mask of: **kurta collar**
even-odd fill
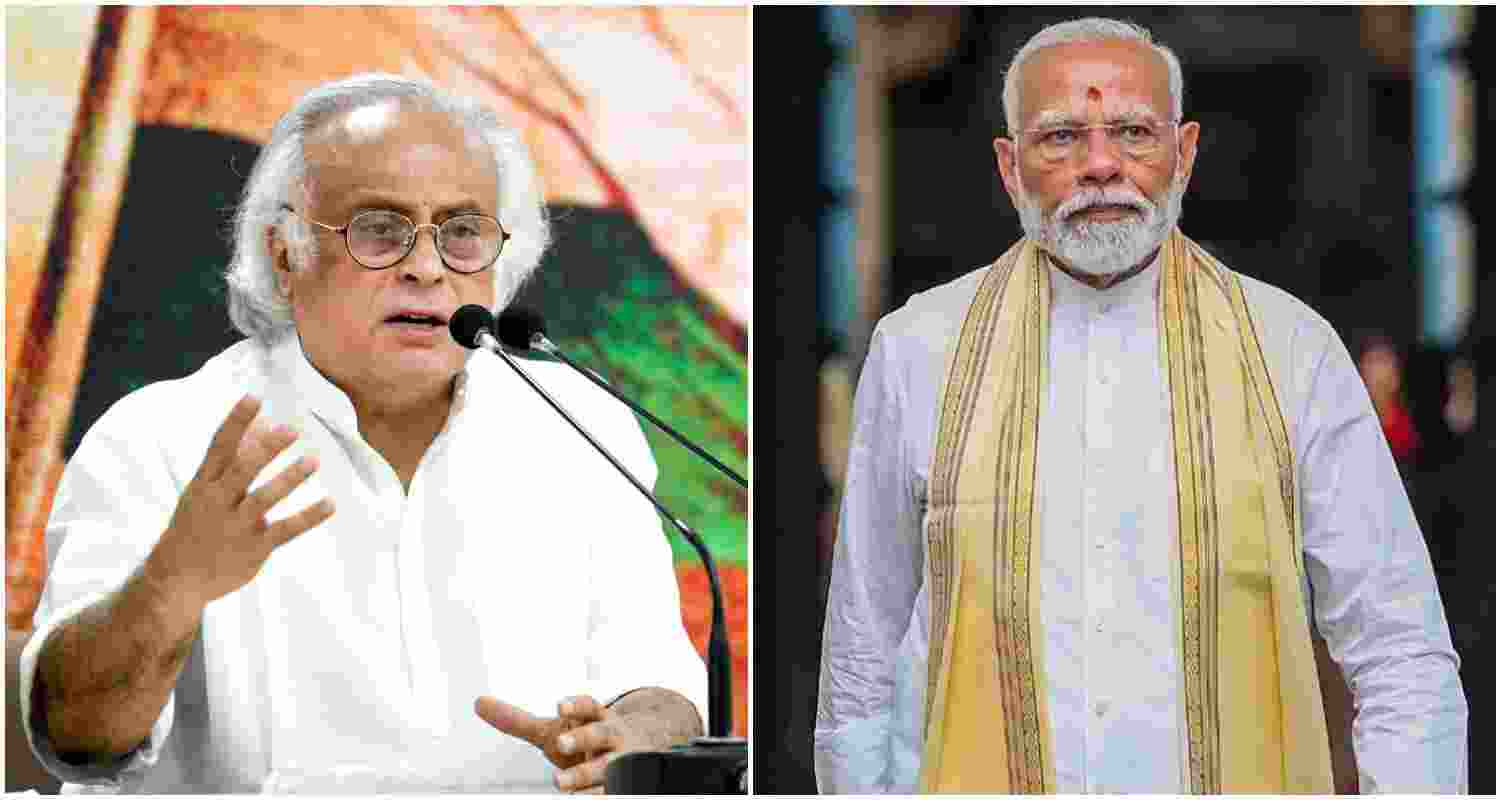
[[[1125,280],[1104,289],[1096,289],[1077,280],[1049,264],[1052,271],[1051,285],[1054,308],[1069,306],[1082,306],[1089,309],[1109,311],[1115,308],[1131,306],[1154,299],[1156,286],[1160,275],[1161,252],[1159,249],[1151,263],[1138,273]]]

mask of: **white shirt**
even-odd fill
[[[1185,790],[1179,647],[1174,626],[1180,602],[1168,390],[1160,368],[1155,292],[1160,262],[1118,285],[1098,291],[1053,270],[1047,398],[1040,417],[1038,485],[1041,513],[1041,617],[1045,632],[1044,669],[1060,793],[1181,792]],[[1363,791],[1462,792],[1465,786],[1465,703],[1429,557],[1366,390],[1333,329],[1307,306],[1273,286],[1243,279],[1298,459],[1302,528],[1314,617],[1361,708],[1353,735]],[[922,743],[929,615],[923,547],[928,478],[947,349],[957,333],[983,273],[975,272],[912,298],[878,323],[859,383],[849,463],[827,611],[814,756],[822,792],[914,792]]]
[[[58,622],[120,585],[150,552],[229,409],[248,390],[263,399],[262,417],[294,425],[321,463],[311,486],[282,502],[271,516],[298,509],[321,492],[335,498],[333,518],[275,551],[251,584],[207,605],[199,638],[147,745],[114,769],[75,768],[61,763],[41,733],[28,724],[27,734],[39,759],[63,781],[100,783],[128,792],[553,791],[553,768],[535,747],[488,727],[472,710],[476,698],[487,693],[543,716],[554,716],[559,699],[586,692],[606,703],[637,687],[671,688],[705,709],[706,673],[684,630],[668,544],[653,508],[507,367],[489,354],[474,354],[460,377],[449,418],[416,469],[408,494],[387,462],[360,437],[350,399],[310,365],[294,335],[269,348],[251,339],[234,345],[187,378],[150,385],[118,401],[90,430],[65,470],[46,535],[63,540],[35,617],[37,629],[21,660],[23,716],[30,721],[31,685],[42,643]],[[525,367],[648,487],[656,468],[635,418],[606,394],[560,365],[524,361]]]

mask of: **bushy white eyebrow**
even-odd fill
[[[1039,113],[1030,127],[1034,129],[1061,127],[1077,127],[1084,124],[1070,113],[1059,110],[1044,110]]]
[[[1067,111],[1055,109],[1047,109],[1038,113],[1031,129],[1046,129],[1062,127],[1085,127],[1090,124]],[[1114,125],[1132,123],[1159,123],[1159,117],[1149,105],[1139,104],[1115,112],[1107,117],[1103,124]]]

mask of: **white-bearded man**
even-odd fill
[[[1352,730],[1361,791],[1464,792],[1466,704],[1428,554],[1370,400],[1345,349],[1324,319],[1285,292],[1230,271],[1176,228],[1199,142],[1199,124],[1182,120],[1183,80],[1177,58],[1136,25],[1090,18],[1048,27],[1019,50],[1005,77],[1007,136],[994,140],[1000,174],[1027,235],[992,265],[913,297],[876,327],[861,378],[827,613],[814,757],[821,792],[1148,793],[1332,793],[1332,766],[1313,644],[1316,629],[1352,690],[1359,713]]]

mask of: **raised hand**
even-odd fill
[[[295,441],[297,434],[283,425],[256,424],[261,401],[247,394],[235,405],[214,436],[203,462],[179,500],[170,522],[143,567],[144,576],[175,601],[193,604],[188,608],[199,608],[246,585],[258,572],[273,550],[330,518],[335,510],[329,497],[271,525],[264,515],[314,473],[317,468],[316,456],[306,455],[252,493],[248,489],[262,469]]]

